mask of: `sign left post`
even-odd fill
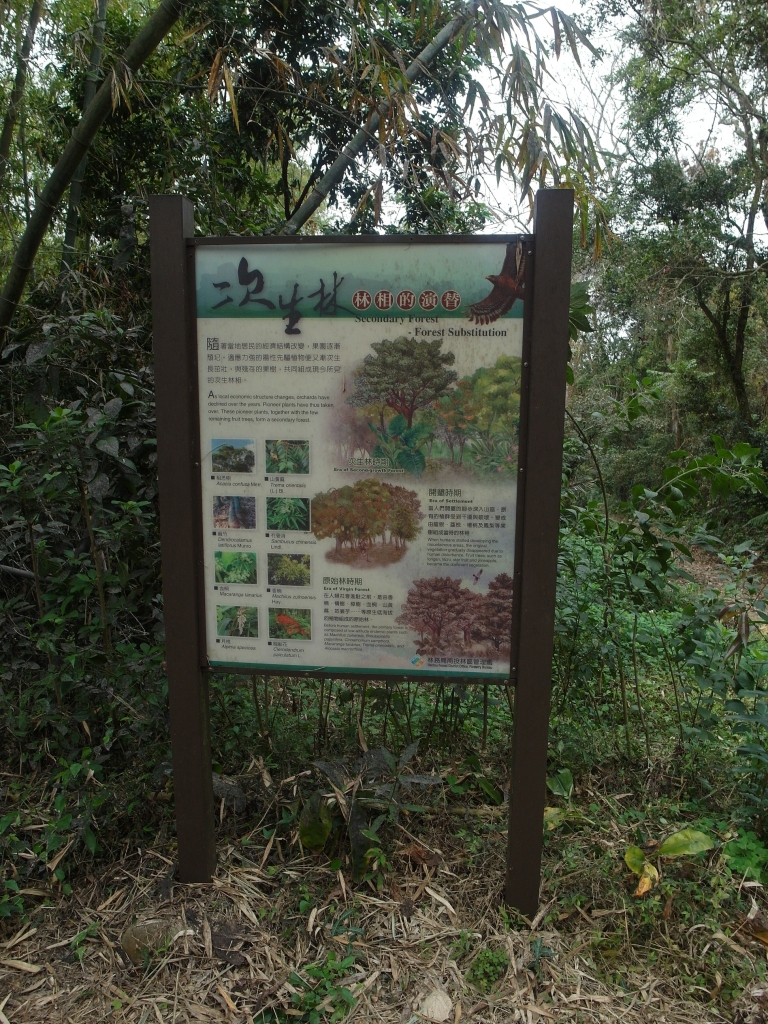
[[[200,643],[200,600],[199,575],[202,559],[200,528],[200,468],[196,346],[191,324],[194,313],[194,278],[188,263],[195,258],[186,241],[194,236],[194,210],[191,202],[180,196],[154,196],[150,198],[150,244],[162,574],[173,771],[180,882],[209,882],[216,865],[208,683]]]

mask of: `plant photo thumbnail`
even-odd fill
[[[217,605],[217,635],[221,637],[235,637],[258,638],[259,634],[258,625],[258,609],[254,607]]]
[[[285,608],[269,607],[269,639],[311,640],[311,608]]]
[[[255,445],[253,440],[245,439],[212,439],[212,473],[253,473],[255,469]]]
[[[293,586],[306,587],[310,585],[310,556],[306,554],[294,554],[268,553],[267,558],[267,581],[270,586]]]
[[[214,551],[214,561],[215,583],[223,584],[257,585],[257,553],[247,552]]]
[[[239,529],[254,530],[256,526],[256,501],[255,497],[236,495],[215,495],[213,499],[213,525],[220,529]]]
[[[266,508],[267,530],[273,530],[307,532],[310,528],[310,500],[302,498],[267,497],[266,502]]]
[[[310,470],[309,455],[309,440],[273,440],[267,439],[265,443],[266,473],[293,474],[308,474]]]

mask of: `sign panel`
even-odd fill
[[[461,676],[497,679],[509,676],[526,237],[451,243],[426,239],[206,244],[196,246],[196,299],[207,656],[212,667],[374,674]]]

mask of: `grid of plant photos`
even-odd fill
[[[215,438],[211,445],[211,470],[217,486],[212,505],[212,524],[217,535],[217,546],[213,554],[213,578],[219,597],[216,604],[216,636],[222,638],[258,639],[266,632],[270,640],[310,640],[312,636],[312,613],[309,607],[281,606],[275,594],[264,611],[255,605],[248,589],[265,584],[270,588],[308,588],[312,585],[311,557],[308,553],[266,552],[266,565],[259,565],[260,556],[254,548],[257,530],[304,533],[311,530],[311,502],[309,498],[272,496],[259,500],[256,495],[243,493],[241,488],[248,483],[248,477],[263,471],[267,476],[310,475],[310,441],[302,438],[267,438],[261,444],[252,438]],[[259,466],[259,457],[263,453],[264,463]],[[233,484],[229,488],[218,485]]]

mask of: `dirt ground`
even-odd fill
[[[466,847],[455,840],[463,820],[454,813],[399,829],[391,873],[380,893],[367,884],[353,888],[348,875],[332,871],[326,858],[291,856],[300,850],[279,842],[243,851],[242,841],[219,849],[219,867],[212,885],[175,885],[172,850],[150,849],[84,878],[68,899],[62,896],[0,944],[0,1021],[4,1024],[41,1021],[71,1024],[126,1021],[138,1024],[214,1021],[249,1024],[265,1020],[328,1021],[333,1010],[342,1007],[338,1020],[408,1024],[430,1019],[421,1012],[438,1006],[436,1020],[536,1024],[558,1021],[663,1024],[764,1024],[761,1001],[768,1000],[760,985],[739,1004],[743,1010],[718,1007],[717,992],[691,995],[690,976],[709,951],[717,949],[719,970],[738,969],[756,979],[765,972],[765,948],[742,933],[727,937],[720,927],[699,925],[675,935],[662,929],[654,947],[634,948],[620,891],[607,900],[602,881],[589,878],[589,866],[567,874],[562,851],[547,850],[541,908],[531,923],[510,918],[498,909],[503,880],[505,841],[503,808],[473,808],[472,828],[494,832],[480,862],[467,862]],[[327,963],[332,950],[338,959],[354,954],[340,981],[355,998],[348,1017],[335,989],[318,989],[316,1019],[298,1002],[309,965]],[[466,980],[473,952],[481,948],[506,952],[509,964],[499,984],[485,994]],[[160,920],[166,941],[134,967],[125,930],[134,923]],[[618,948],[615,974],[598,965],[595,951],[607,935]],[[576,875],[585,874],[579,885],[589,896],[580,908],[558,910]],[[604,848],[620,847],[626,839],[617,825],[598,839]],[[43,889],[26,892],[31,903]]]

